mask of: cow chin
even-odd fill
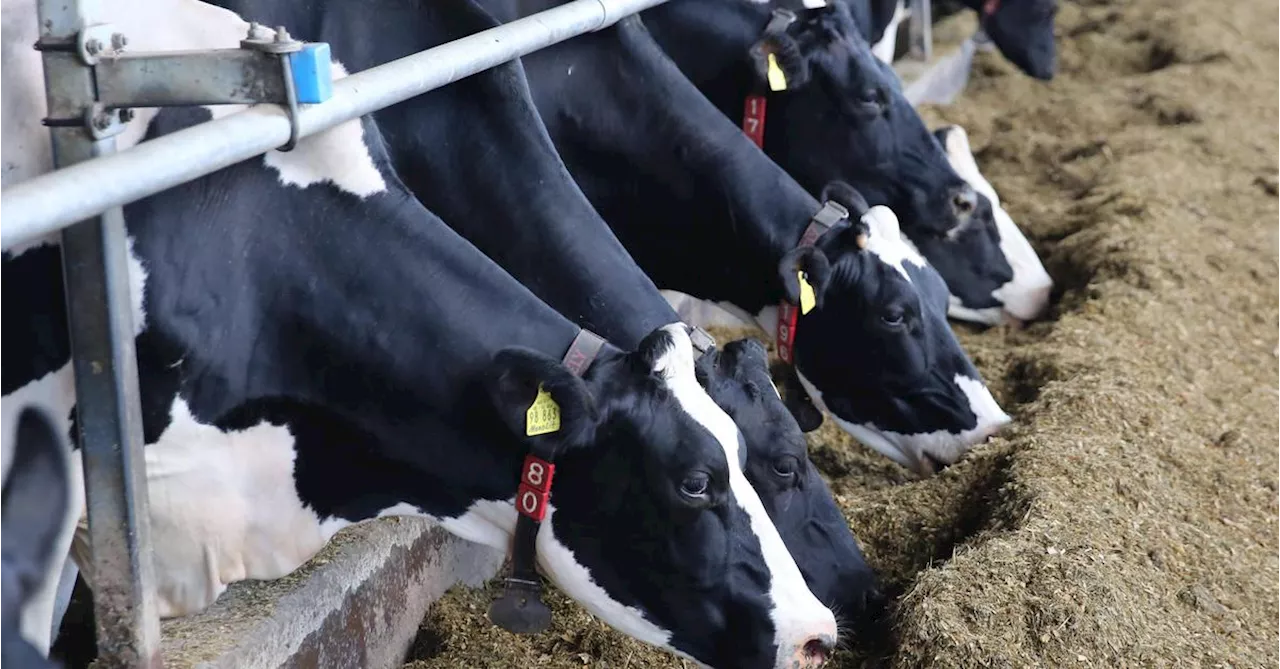
[[[944,429],[930,432],[902,433],[880,428],[871,422],[857,423],[844,419],[831,411],[823,400],[822,393],[805,378],[803,374],[797,375],[816,406],[833,419],[839,427],[863,444],[923,477],[931,476],[944,467],[956,462],[974,445],[984,442],[1012,420],[1000,407],[984,384],[961,374],[955,375],[955,382],[965,396],[975,420],[972,427],[953,431]]]
[[[997,205],[994,212],[1000,239],[1001,250],[1013,270],[1013,279],[996,290],[993,295],[1004,307],[1005,312],[1010,316],[1021,321],[1029,321],[1037,318],[1048,308],[1053,282],[1032,246],[1005,211]]]
[[[548,504],[548,513],[541,525],[537,540],[537,556],[540,568],[560,590],[579,603],[591,613],[615,629],[642,642],[659,647],[686,658],[693,659],[670,645],[672,633],[653,623],[637,608],[620,603],[593,579],[589,570],[575,559],[573,551],[555,537],[553,529],[554,507]]]

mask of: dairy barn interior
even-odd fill
[[[1,229],[4,252],[3,666],[449,669],[455,667],[1267,667],[1279,661],[1280,267],[1280,11],[1274,3],[1140,0],[335,0],[3,0]]]

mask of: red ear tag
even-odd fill
[[[516,506],[518,512],[538,522],[542,521],[545,516],[553,477],[555,468],[554,464],[530,454],[526,456],[521,473],[521,482],[517,489]]]

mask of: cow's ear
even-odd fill
[[[784,32],[765,36],[750,48],[749,53],[755,71],[760,81],[771,91],[793,90],[804,86],[810,81],[810,72],[809,65],[798,43]]]
[[[552,440],[561,448],[591,443],[599,417],[594,400],[584,381],[570,372],[559,362],[537,352],[521,347],[511,347],[499,351],[495,356],[485,377],[485,386],[497,412],[508,429],[521,440]]]
[[[771,367],[772,377],[781,380],[783,402],[803,432],[812,432],[820,427],[824,419],[821,411],[815,406],[800,382],[795,368],[791,365],[779,362]]]
[[[785,298],[791,303],[800,306],[802,311],[807,313],[809,305],[804,284],[812,290],[813,307],[822,307],[825,293],[830,281],[831,270],[829,260],[822,250],[813,246],[803,246],[792,250],[783,256],[778,265],[779,274],[782,284]],[[800,279],[803,273],[804,283]]]
[[[24,598],[33,595],[55,564],[54,549],[69,520],[70,496],[70,475],[68,469],[68,448],[59,435],[52,420],[41,410],[27,406],[19,415],[14,450],[0,497],[1,518],[5,540],[5,568],[14,568]]]

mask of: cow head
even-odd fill
[[[37,669],[58,667],[23,636],[20,630],[24,607],[51,578],[55,578],[63,557],[54,553],[60,534],[66,530],[71,508],[71,488],[67,450],[50,419],[38,409],[27,408],[19,415],[14,449],[5,477],[1,502],[3,543],[0,565],[0,601],[2,626],[1,663],[6,667]]]
[[[808,457],[805,436],[771,382],[766,348],[756,339],[742,339],[727,344],[702,356],[697,363],[698,378],[714,401],[731,417],[743,434],[747,453],[745,474],[753,489],[757,492],[809,586],[817,597],[847,618],[859,618],[881,603],[876,579],[824,481]]]
[[[825,660],[836,639],[834,615],[813,596],[742,470],[746,454],[732,420],[700,388],[695,377],[692,346],[683,325],[675,323],[650,334],[633,353],[597,357],[582,379],[572,375],[554,360],[524,349],[507,349],[496,356],[488,390],[507,426],[533,447],[532,440],[555,440],[556,470],[548,518],[543,523],[536,544],[540,567],[561,589],[611,625],[631,636],[715,666],[767,667],[815,666]],[[550,393],[561,408],[561,429],[549,434],[525,438],[525,413],[540,386]]]
[[[830,413],[840,426],[861,442],[923,475],[957,459],[972,445],[984,440],[1010,421],[989,392],[947,323],[948,289],[940,277],[901,236],[896,218],[891,210],[877,205],[861,216],[861,224],[840,223],[823,235],[810,247],[800,247],[783,257],[779,269],[788,300],[799,303],[797,271],[804,272],[815,293],[816,307],[798,318],[794,339],[794,357],[799,379],[816,405]]]
[[[875,57],[854,24],[844,3],[835,2],[824,8],[800,11],[800,18],[784,31],[768,31],[751,50],[758,71],[767,68],[767,57],[771,52],[785,76],[788,88],[770,97],[765,138],[766,150],[785,170],[812,192],[836,178],[853,186],[873,205],[885,205],[902,217],[902,230],[957,295],[974,308],[995,306],[989,291],[1012,279],[1012,271],[1001,255],[991,205],[953,170],[942,150],[902,92],[900,81],[890,68]]]
[[[952,167],[989,202],[994,216],[1003,263],[1012,269],[1012,277],[1007,282],[992,286],[989,282],[976,288],[989,291],[966,300],[952,291],[950,316],[991,325],[1001,322],[1006,315],[1021,322],[1038,318],[1048,306],[1053,283],[1033,248],[1000,204],[1000,200],[994,189],[978,170],[965,130],[960,126],[950,125],[935,130],[935,135],[945,148]],[[993,300],[995,305],[984,306]]]
[[[1055,74],[1056,64],[1056,47],[1054,37],[1054,23],[1058,8],[1058,0],[982,0],[979,11],[983,29],[1004,56],[1026,73],[1040,80],[1051,80]]]

